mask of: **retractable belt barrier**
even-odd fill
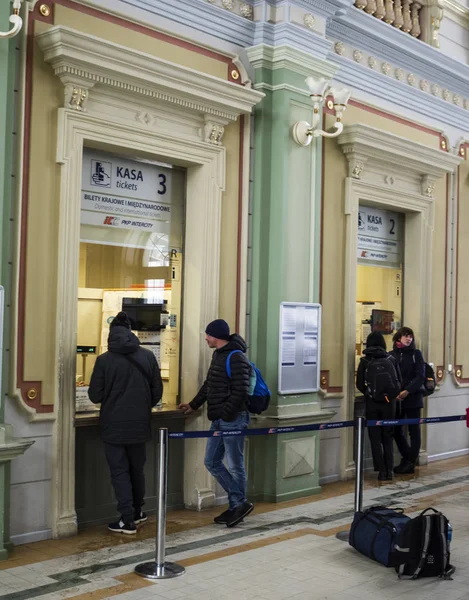
[[[355,420],[322,423],[282,427],[258,428],[240,430],[222,431],[218,430],[174,432],[170,433],[166,427],[159,430],[158,471],[158,499],[157,522],[156,549],[155,561],[140,564],[135,567],[135,573],[147,579],[167,579],[183,575],[185,571],[184,567],[176,563],[166,562],[165,552],[167,498],[168,444],[169,439],[182,439],[239,436],[276,435],[288,433],[336,429],[356,427],[357,432],[355,446],[356,451],[355,456],[356,471],[355,482],[355,511],[362,510],[364,470],[364,435],[365,427],[376,427],[418,424],[432,424],[459,421],[465,421],[469,428],[469,408],[467,414],[461,415],[413,419],[367,420],[363,417],[359,417]],[[344,541],[348,540],[349,531],[338,532],[337,537]]]
[[[332,422],[282,427],[260,428],[224,431],[218,430],[192,431],[169,433],[169,439],[203,438],[233,436],[275,435],[287,433],[334,429],[346,428],[355,426],[356,422],[352,420],[347,421]],[[391,426],[415,424],[430,424],[466,420],[466,415],[454,415],[456,416],[435,417],[411,419],[375,420],[370,420],[366,421],[366,427],[385,426]]]

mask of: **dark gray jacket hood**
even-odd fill
[[[140,346],[140,342],[136,335],[131,332],[127,327],[119,326],[115,326],[110,329],[110,332],[108,338],[108,351],[120,354],[128,354],[136,352]]]

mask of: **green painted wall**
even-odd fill
[[[316,140],[308,147],[298,146],[292,138],[292,127],[298,121],[312,121],[313,109],[304,80],[309,75],[331,76],[335,68],[323,61],[319,61],[302,52],[286,47],[258,46],[247,51],[255,70],[255,87],[265,93],[265,97],[255,110],[252,237],[251,327],[250,336],[251,355],[265,376],[273,396],[264,426],[285,426],[321,420],[324,416],[317,393],[286,395],[278,395],[279,310],[281,301],[317,302],[319,297],[320,223],[321,193],[321,142]],[[255,438],[249,440],[249,497],[270,501],[282,501],[319,492],[319,432],[307,432]]]
[[[0,39],[0,266],[0,283],[5,289],[4,350],[1,357],[2,365],[2,388],[0,392],[0,424],[4,422],[5,409],[4,400],[6,396],[8,371],[9,321],[9,301],[11,270],[11,230],[13,224],[11,218],[12,200],[12,192],[15,182],[12,172],[14,162],[15,144],[15,81],[17,46],[19,42],[18,38],[11,39]],[[8,463],[0,463],[0,559],[7,559],[7,550],[12,546],[9,542],[9,524],[10,468]],[[8,31],[11,26],[9,19],[11,8],[10,2],[2,1],[0,5],[0,31]]]

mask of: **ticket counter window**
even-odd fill
[[[372,331],[380,331],[385,339],[388,351],[392,350],[392,336],[402,324],[404,214],[360,205],[359,212],[357,250],[356,321],[356,337],[355,368],[357,366],[365,346],[367,336]]]
[[[106,351],[110,322],[121,309],[128,314],[132,329],[144,347],[154,353],[160,367],[164,385],[162,407],[176,407],[179,390],[184,213],[185,171],[171,166],[122,157],[89,149],[84,149],[81,200],[80,259],[79,267],[76,384],[76,412],[86,412],[97,408],[88,401],[87,389],[97,356]]]

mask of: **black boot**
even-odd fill
[[[411,474],[415,473],[415,467],[414,463],[406,459],[403,459],[399,465],[394,468],[394,473],[399,474]]]
[[[378,475],[378,481],[386,481],[387,479],[387,472],[385,471],[380,471]]]

